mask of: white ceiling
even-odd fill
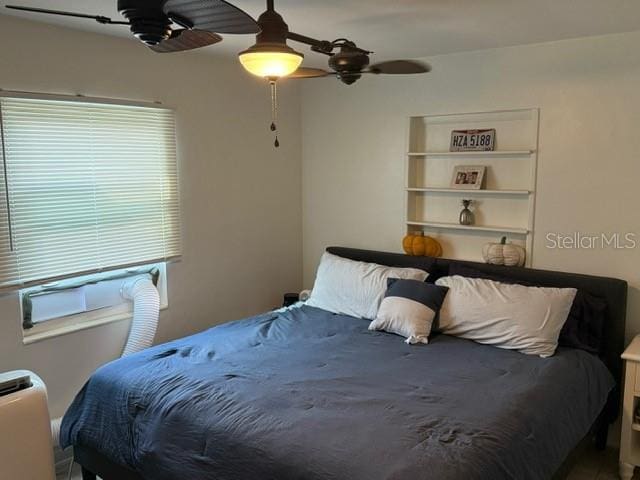
[[[640,30],[640,0],[382,0],[276,0],[276,8],[284,17],[292,31],[328,40],[344,36],[356,41],[361,47],[375,51],[377,60],[395,58],[410,58],[603,34]],[[73,11],[117,17],[116,0],[11,0],[6,3]],[[3,9],[0,13],[21,16],[32,20],[124,37],[128,36],[128,27],[99,25],[93,21],[36,14],[25,14]],[[234,54],[254,43],[250,36],[226,36],[224,43],[205,49],[212,52]],[[265,8],[264,0],[231,0],[256,18]],[[292,45],[310,58],[317,57],[303,46]]]

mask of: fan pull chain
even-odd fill
[[[277,149],[280,145],[277,132],[278,101],[277,92],[277,85],[275,80],[270,80],[271,93],[272,111],[272,121],[270,129],[273,133],[274,131],[276,135],[274,145]]]

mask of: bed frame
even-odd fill
[[[622,382],[622,362],[621,357],[625,343],[625,325],[627,302],[627,282],[617,279],[569,273],[513,267],[504,267],[471,262],[425,257],[415,257],[399,254],[338,247],[329,247],[326,251],[344,258],[396,267],[410,267],[419,268],[430,272],[430,278],[447,276],[450,264],[466,265],[487,273],[505,276],[546,287],[577,288],[604,299],[607,305],[605,328],[601,358],[616,380],[617,385],[611,393],[602,413],[595,421],[591,431],[567,458],[562,466],[554,476],[554,480],[566,478],[575,460],[586,446],[594,441],[597,449],[604,449],[606,445],[609,425],[615,421],[619,414],[620,398],[620,386]],[[74,460],[82,466],[82,480],[96,480],[96,475],[105,480],[145,480],[129,468],[113,463],[100,453],[81,445],[74,445]]]

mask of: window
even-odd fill
[[[180,234],[174,115],[171,110],[157,106],[117,105],[95,101],[6,96],[0,98],[3,191],[0,195],[0,288],[4,289],[38,285],[56,280],[174,259],[180,255]]]
[[[122,269],[96,274],[86,275],[50,283],[40,286],[24,288],[20,290],[20,301],[22,313],[23,340],[26,345],[55,336],[112,322],[130,318],[134,305],[120,294],[124,282],[141,276],[150,277],[158,289],[161,309],[167,308],[168,304],[167,298],[166,267],[165,262],[137,267]]]

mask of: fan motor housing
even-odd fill
[[[286,40],[290,29],[280,14],[272,10],[268,10],[259,16],[257,23],[261,28],[261,32],[257,34],[256,39],[258,44],[263,43],[273,43],[286,44]]]
[[[337,72],[340,80],[345,84],[350,85],[354,83],[362,77],[361,72],[369,65],[370,61],[369,57],[367,54],[357,50],[349,49],[348,46],[343,46],[340,52],[330,57],[329,62],[330,67]]]
[[[131,32],[140,40],[148,45],[157,45],[171,36],[171,21],[162,9],[162,3],[155,0],[118,0],[118,10],[131,24]]]

